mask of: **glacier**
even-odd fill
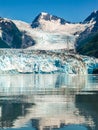
[[[83,62],[85,63],[87,71],[88,74],[92,74],[94,69],[97,69],[98,67],[98,58],[86,56],[82,56]]]
[[[58,30],[51,32],[53,31],[49,32],[51,31],[42,30],[38,28],[37,29],[33,29],[28,23],[22,21],[14,20],[13,21],[14,23],[23,34],[23,35],[25,34],[29,36],[33,39],[34,39],[35,43],[35,45],[28,47],[28,49],[37,50],[35,49],[40,50],[50,50],[59,49],[74,50],[75,48],[75,43],[77,36],[74,35],[68,32],[67,31],[69,30],[63,31],[56,31]],[[49,27],[52,28],[54,27]]]
[[[68,55],[60,52],[48,51],[39,51],[21,50],[17,50],[3,49],[5,50],[0,50],[0,73],[34,73],[32,72],[39,73],[48,73],[59,72],[63,72],[72,74],[75,73],[86,73],[85,67],[84,63],[80,60],[78,60],[78,58],[74,56]]]
[[[65,52],[64,50],[54,50],[50,51],[38,50],[31,50],[23,49],[25,50],[17,49],[19,50],[13,49],[1,49],[0,52],[0,74],[5,74],[9,73],[13,74],[22,73],[50,73],[63,72],[67,74],[86,74],[89,72],[91,73],[93,70],[93,68],[96,68],[98,62],[97,61],[95,58],[91,58],[86,56],[82,56],[77,54]],[[88,71],[92,69],[92,71]]]

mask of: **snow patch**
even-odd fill
[[[49,14],[45,12],[41,12],[41,15],[46,15]]]

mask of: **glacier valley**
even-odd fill
[[[83,22],[76,23],[72,23],[65,20],[59,17],[43,12],[42,12],[33,20],[31,24],[18,20],[13,20],[5,18],[0,18],[0,70],[0,74],[15,73],[15,74],[20,73],[51,73],[62,72],[68,74],[92,74],[94,70],[98,69],[98,58],[95,54],[91,53],[96,51],[92,49],[95,47],[97,50],[97,45],[96,47],[94,46],[90,43],[91,48],[89,48],[89,45],[84,41],[91,40],[89,39],[98,33],[97,23],[98,25],[98,11],[96,11],[91,13]],[[80,49],[85,45],[89,49],[86,54],[91,54],[87,56],[84,56],[79,54],[83,54]],[[94,57],[89,57],[89,56],[93,56]]]

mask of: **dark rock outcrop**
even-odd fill
[[[1,40],[6,43],[9,48],[21,48],[22,40],[22,36],[21,38],[22,34],[21,33],[16,26],[11,20],[0,18],[0,30],[2,30],[2,35]],[[0,42],[1,45],[3,43],[1,42]]]

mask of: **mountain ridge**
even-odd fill
[[[75,44],[82,40],[80,39],[84,39],[89,36],[88,35],[92,33],[96,33],[98,30],[98,28],[96,28],[98,21],[98,11],[91,13],[83,22],[79,23],[72,23],[64,19],[59,17],[45,12],[41,12],[32,22],[31,25],[27,23],[17,20],[11,20],[7,19],[0,18],[0,37],[2,41],[6,43],[9,47],[10,48],[27,48],[29,47],[29,49],[39,49],[43,50],[48,49],[66,49],[64,50],[72,49],[74,50],[76,45]],[[17,30],[10,35],[10,31],[8,30],[12,30],[12,26],[14,26],[14,30]],[[18,44],[20,45],[17,47],[16,45],[15,46],[16,42],[20,40],[21,41],[16,44]],[[16,39],[16,35],[17,34],[17,41],[13,41],[14,36]],[[2,19],[3,19],[3,26],[2,23]],[[8,42],[8,40],[11,41],[11,42]],[[1,45],[3,43],[1,42],[0,42]],[[9,25],[11,26],[9,29]],[[80,44],[79,42],[78,46]],[[3,27],[4,25],[4,29]],[[19,33],[15,33],[17,32]],[[10,45],[8,44],[10,43]],[[1,46],[2,48],[2,45]]]

